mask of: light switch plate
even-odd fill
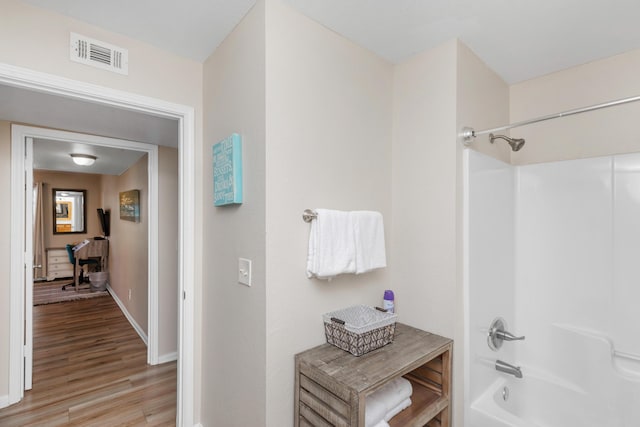
[[[238,282],[247,286],[251,286],[251,260],[246,259],[242,258],[238,258]]]

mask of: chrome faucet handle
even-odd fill
[[[498,330],[494,333],[498,336],[497,337],[503,340],[508,341],[525,340],[525,336],[522,336],[518,337],[507,331],[502,330]]]
[[[493,320],[490,326],[488,331],[487,342],[490,349],[494,351],[498,351],[501,347],[504,341],[524,340],[525,339],[524,335],[519,337],[514,335],[506,330],[507,326],[506,322],[502,317],[498,317]]]

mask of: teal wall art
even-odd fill
[[[241,204],[243,200],[242,169],[242,149],[241,138],[239,134],[235,133],[213,145],[213,173],[214,195],[214,206],[221,206],[233,204]]]

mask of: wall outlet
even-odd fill
[[[128,292],[128,300],[130,301],[132,297],[132,289],[129,289]]]
[[[246,259],[242,258],[238,258],[238,282],[247,286],[251,286],[251,260]]]

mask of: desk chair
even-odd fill
[[[81,259],[77,261],[80,267],[80,272],[76,272],[75,268],[76,264],[76,260],[74,255],[73,246],[67,243],[66,248],[68,254],[69,260],[74,267],[74,271],[73,275],[74,279],[74,282],[66,285],[62,286],[62,290],[65,291],[67,286],[74,286],[75,282],[76,274],[80,275],[79,279],[79,283],[84,283],[83,272],[82,266],[86,265],[93,265],[97,266],[101,263],[95,259]]]

